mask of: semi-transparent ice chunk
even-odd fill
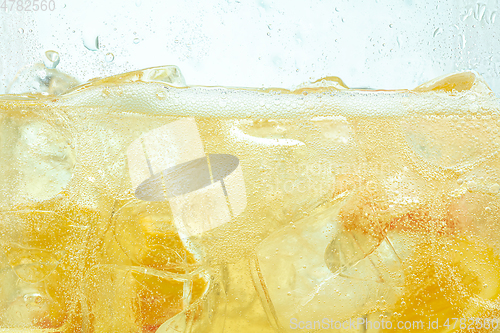
[[[401,261],[395,248],[404,243],[408,246],[408,242],[401,241],[398,235],[389,234],[371,253],[364,252],[364,247],[356,243],[363,239],[343,230],[339,222],[339,210],[347,200],[342,200],[328,207],[269,236],[258,248],[254,277],[269,312],[279,327],[285,329],[289,327],[292,320],[305,321],[321,320],[327,318],[343,321],[376,309],[382,309],[394,303],[400,294],[404,279]]]
[[[53,95],[61,95],[79,84],[79,81],[69,75],[64,73],[57,69],[53,68],[47,68],[43,63],[37,63],[30,67],[21,70],[7,88],[7,93],[13,94],[32,93],[45,93]]]
[[[207,274],[202,270],[186,274],[177,274],[144,267],[119,265],[96,265],[88,273],[86,291],[92,301],[88,303],[89,315],[89,325],[99,332],[123,332],[127,331],[150,332],[156,332],[163,324],[171,319],[177,321],[183,317],[187,322],[183,320],[183,326],[189,326],[192,318],[187,319],[183,311],[189,308],[193,311],[192,315],[199,315],[198,307],[190,307],[197,304],[211,286],[209,286],[210,280]],[[175,316],[181,313],[181,318]],[[115,318],[110,322],[109,318]]]
[[[0,180],[0,202],[10,201],[43,200],[51,198],[65,188],[70,181],[75,163],[75,157],[68,138],[48,121],[35,116],[31,117],[26,117],[21,114],[2,114],[0,118],[0,154],[2,158],[0,162],[0,171],[3,176]]]
[[[90,85],[98,85],[114,83],[118,83],[122,84],[134,82],[163,82],[175,87],[186,87],[186,82],[179,68],[173,65],[168,65],[166,66],[160,66],[143,69],[136,71],[128,72],[108,77],[103,79],[99,78],[90,81]],[[158,97],[162,97],[161,93]]]

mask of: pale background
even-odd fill
[[[60,53],[61,61],[57,68],[74,76],[81,81],[147,67],[175,64],[179,66],[189,85],[272,86],[289,87],[330,75],[340,76],[349,87],[390,88],[410,88],[438,76],[460,70],[473,69],[483,75],[491,87],[500,95],[500,0],[473,1],[469,0],[369,0],[307,1],[283,0],[169,1],[127,0],[55,0],[55,11],[21,13],[16,11],[0,13],[0,93],[5,92],[5,88],[21,67],[43,60],[45,50],[55,50]],[[84,42],[91,43],[98,36],[99,49],[92,51],[84,47]],[[114,60],[109,62],[105,59],[108,53],[114,54]]]

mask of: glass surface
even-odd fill
[[[499,68],[498,2],[441,1],[302,3],[270,1],[183,2],[51,1],[28,13],[25,2],[7,2],[1,9],[0,188],[0,330],[10,332],[312,332],[324,330],[338,332],[424,332],[499,331],[500,305],[500,137]]]
[[[0,75],[0,93],[4,91],[20,68],[44,60],[46,50],[56,50],[60,55],[59,69],[82,81],[155,66],[178,65],[188,79],[188,84],[258,87],[276,86],[290,88],[299,84],[332,75],[341,77],[349,87],[365,87],[383,89],[411,88],[442,75],[464,70],[474,70],[484,77],[497,95],[500,90],[500,35],[499,4],[497,0],[477,1],[468,0],[346,1],[323,1],[315,0],[307,2],[278,0],[226,1],[181,1],[116,0],[104,1],[54,0],[55,10],[23,12],[1,10],[0,49],[1,58]]]

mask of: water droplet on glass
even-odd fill
[[[112,53],[107,53],[105,56],[105,60],[108,62],[112,62],[114,59],[114,54]]]
[[[142,5],[142,0],[136,0],[135,3],[136,6],[139,7]]]
[[[476,11],[474,12],[474,16],[477,21],[481,21],[483,19],[486,8],[486,6],[485,4],[477,3]]]
[[[20,28],[18,29],[19,33],[24,33],[24,29],[22,28]]]
[[[393,24],[389,24],[389,27],[392,28],[393,28]]]
[[[88,34],[84,34],[82,38],[83,40],[84,45],[87,49],[91,51],[95,51],[99,49],[99,38],[97,35],[90,33],[86,33]]]
[[[495,11],[491,13],[490,20],[491,24],[493,24],[495,22],[497,13],[495,12],[497,11]]]
[[[45,66],[48,68],[53,69],[59,64],[60,60],[60,58],[59,53],[53,50],[49,50],[45,52],[46,59],[44,59]]]
[[[466,44],[466,40],[465,35],[459,35],[460,40],[461,44],[461,47],[462,49],[465,48]]]
[[[433,33],[433,37],[435,37],[439,34],[441,33],[441,29],[440,28],[436,28]]]
[[[473,12],[472,8],[469,8],[469,9],[465,11],[465,12],[462,16],[462,20],[465,21],[468,17],[472,15],[472,10]]]
[[[138,44],[140,41],[140,39],[138,38],[134,38],[133,42],[134,44]]]

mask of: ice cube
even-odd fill
[[[150,268],[120,265],[95,265],[88,273],[86,292],[92,300],[89,305],[90,325],[97,331],[110,332],[129,331],[133,328],[138,331],[145,332],[154,332],[166,322],[173,318],[179,319],[178,314],[182,317],[186,318],[183,311],[188,309],[202,297],[206,294],[209,289],[210,278],[204,272],[200,271],[187,274],[174,274]],[[197,312],[197,308],[193,307],[192,311]]]
[[[11,94],[34,93],[44,93],[52,95],[60,95],[68,91],[79,84],[78,80],[54,68],[47,68],[43,63],[38,63],[20,71],[9,85],[7,88],[7,93]]]
[[[161,66],[148,68],[140,70],[120,74],[108,77],[103,79],[99,78],[89,81],[93,85],[99,85],[113,83],[119,83],[121,84],[135,82],[163,82],[175,87],[186,87],[186,82],[180,70],[177,66],[170,65],[168,66]],[[162,95],[156,95],[159,97]]]
[[[0,259],[0,330],[8,329],[12,331],[26,329],[54,329],[62,327],[66,323],[67,313],[65,307],[55,295],[50,291],[53,291],[50,281],[57,280],[57,274],[53,274],[44,282],[33,283],[19,278],[15,271],[9,267],[8,259],[1,253]],[[56,283],[58,288],[64,288],[60,279]]]
[[[297,222],[293,225],[280,230],[268,237],[258,248],[254,277],[271,315],[279,327],[285,329],[290,327],[291,320],[311,321],[329,318],[341,321],[369,312],[377,308],[382,309],[394,304],[401,291],[400,286],[404,284],[404,277],[401,266],[401,261],[394,246],[399,246],[401,242],[390,241],[392,234],[387,237],[370,253],[364,253],[363,247],[358,247],[357,251],[351,252],[355,259],[348,257],[343,266],[332,260],[332,248],[341,244],[346,251],[345,244],[352,245],[349,241],[345,242],[342,238],[347,236],[342,230],[339,217],[340,208],[347,200],[345,194],[343,199],[322,208],[309,217]]]
[[[53,212],[32,210],[19,210],[21,211],[0,212],[0,227],[3,231],[0,235],[1,248],[4,252],[10,266],[22,281],[33,283],[41,281],[54,271],[67,252],[75,252],[82,246],[81,239],[85,234],[87,228],[76,226],[69,220]]]
[[[31,117],[18,113],[3,113],[0,117],[0,153],[2,157],[0,164],[0,171],[4,176],[0,181],[0,203],[11,202],[25,202],[29,200],[39,201],[51,198],[63,190],[70,181],[75,161],[73,150],[70,146],[70,141],[65,134],[55,127],[47,119],[42,119],[32,111],[27,113]]]
[[[149,202],[134,200],[119,209],[114,216],[114,235],[118,243],[127,256],[135,263],[147,267],[155,268],[178,273],[184,273],[189,272],[199,267],[197,260],[201,259],[195,250],[187,247],[182,241],[174,225],[172,212],[167,202]]]

